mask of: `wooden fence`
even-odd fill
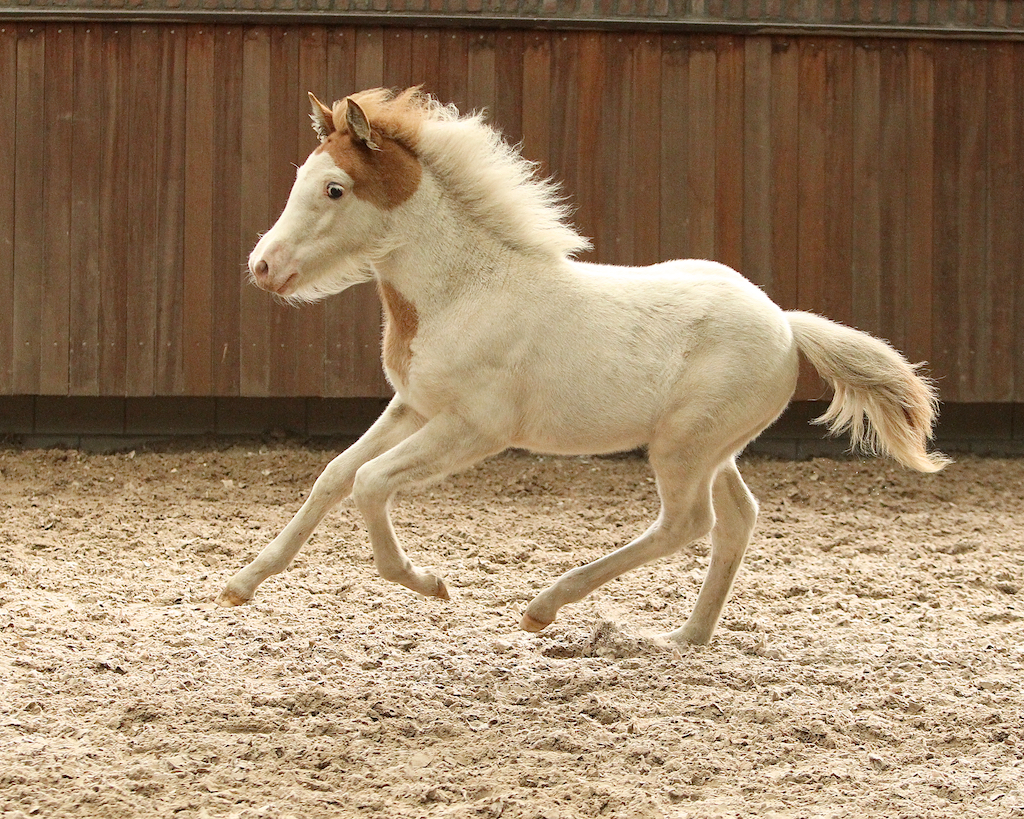
[[[0,395],[375,397],[388,393],[378,367],[379,312],[374,291],[364,286],[314,306],[287,308],[244,282],[243,263],[259,232],[269,228],[286,199],[294,168],[315,145],[307,115],[306,90],[330,100],[366,86],[419,84],[464,108],[486,107],[506,134],[564,184],[598,261],[640,264],[673,257],[704,256],[737,266],[785,307],[815,310],[883,336],[932,368],[947,402],[1024,402],[1024,43],[767,35],[743,36],[592,31],[465,30],[403,27],[64,23],[0,24],[0,286],[8,295],[0,314]]]

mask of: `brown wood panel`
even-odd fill
[[[744,82],[745,54],[741,38],[720,37],[715,39],[716,55],[715,149],[716,155],[715,201],[715,259],[737,269],[743,265],[743,209],[742,205],[744,189]]]
[[[44,204],[45,155],[38,147],[45,142],[44,106],[38,102],[44,100],[45,36],[43,28],[23,28],[19,32],[17,43],[16,107],[19,112],[15,124],[15,151],[13,258],[14,264],[13,289],[13,392],[29,394],[38,392],[41,355],[40,328],[44,295],[42,274],[46,236],[46,224]]]
[[[74,81],[74,31],[72,27],[48,27],[45,31],[46,42],[45,49],[44,103],[46,114],[46,125],[38,137],[45,141],[45,157],[47,172],[43,180],[46,236],[42,268],[40,274],[44,296],[41,307],[40,336],[40,366],[38,392],[46,394],[67,394],[69,380],[69,310],[71,255],[71,181],[75,154],[73,141]]]
[[[1021,370],[1020,354],[1024,349],[1019,343],[1015,314],[1022,306],[1018,299],[1024,274],[1024,206],[1021,201],[1024,188],[1024,157],[1019,136],[1024,130],[1021,86],[1024,78],[1019,59],[1020,47],[1009,44],[999,44],[988,49],[987,123],[988,127],[987,140],[989,155],[987,189],[989,194],[986,268],[990,271],[991,312],[988,318],[988,348],[982,352],[991,362],[985,385],[993,401],[1011,401],[1015,399]]]
[[[830,318],[853,324],[852,291],[851,281],[853,232],[851,226],[854,191],[852,160],[854,146],[853,43],[842,39],[829,39],[824,42],[825,60],[825,128],[827,136],[825,150],[825,203],[824,220],[826,263],[820,274],[828,281],[826,287],[819,291],[822,308]]]
[[[661,156],[660,146],[662,137],[661,109],[662,79],[661,38],[651,35],[633,35],[631,47],[631,115],[624,125],[631,136],[631,152],[628,164],[619,162],[620,174],[629,180],[635,191],[632,207],[621,217],[634,222],[633,251],[629,262],[637,266],[662,261],[660,228]]]
[[[184,228],[182,300],[183,392],[190,395],[209,395],[213,389],[214,257],[215,127],[217,112],[213,79],[216,75],[214,30],[194,26],[187,31],[185,77],[185,131]]]
[[[124,191],[129,212],[127,244],[126,388],[130,395],[155,395],[156,382],[155,363],[158,331],[154,324],[158,293],[157,241],[158,221],[157,197],[160,184],[158,158],[164,148],[154,136],[161,121],[160,77],[157,68],[161,63],[161,41],[159,28],[138,25],[130,30],[130,51],[131,69],[127,76],[129,149],[125,157],[128,174],[127,187]]]
[[[468,33],[464,31],[445,30],[439,34],[440,48],[438,73],[430,81],[431,85],[426,89],[434,93],[443,101],[456,104],[462,112],[467,109],[468,89]]]
[[[554,103],[552,89],[552,58],[551,37],[544,33],[533,32],[525,35],[523,45],[522,108],[522,134],[524,155],[540,164],[540,173],[545,176],[551,176],[551,136],[552,108]]]
[[[767,37],[751,37],[743,39],[744,66],[743,99],[743,186],[742,197],[743,221],[742,265],[740,271],[771,293],[774,288],[772,217],[773,212],[772,123],[772,92],[773,86],[771,68],[772,40]]]
[[[714,39],[701,38],[690,41],[687,103],[688,113],[685,140],[687,165],[685,180],[687,195],[686,231],[687,235],[687,257],[714,259],[716,253],[716,196],[717,158],[716,154],[717,108],[718,93],[714,79],[716,75],[717,55]]]
[[[271,29],[254,27],[245,30],[242,55],[241,112],[241,166],[239,258],[245,260],[260,234],[270,227],[273,219],[271,183],[274,163],[272,159],[271,102],[272,65],[271,60]],[[269,353],[267,341],[274,307],[267,294],[249,286],[243,286],[239,292],[239,391],[241,395],[263,396],[269,393]]]
[[[905,352],[913,362],[930,361],[932,357],[933,285],[934,146],[935,132],[934,83],[934,60],[930,45],[919,42],[912,44],[908,52],[908,122],[907,197],[908,288],[911,296],[913,318],[906,327]]]
[[[930,359],[946,400],[1019,401],[1024,390],[1024,330],[1016,315],[1024,301],[1021,189],[1024,185],[1024,45],[873,41],[820,37],[660,35],[589,32],[458,31],[410,28],[49,24],[0,30],[0,71],[16,81],[0,85],[0,102],[15,113],[0,122],[0,150],[13,159],[0,168],[0,281],[13,295],[11,309],[0,314],[0,391],[87,395],[385,395],[378,362],[379,306],[372,287],[362,287],[313,307],[288,308],[245,282],[244,262],[259,234],[273,223],[292,185],[293,168],[315,144],[306,114],[307,89],[331,100],[369,85],[418,83],[464,109],[487,106],[495,123],[564,184],[583,232],[596,236],[598,260],[634,264],[675,256],[709,256],[740,267],[784,306],[813,309],[888,337],[915,359]]]
[[[799,176],[799,50],[795,41],[782,38],[772,42],[771,68],[773,84],[771,98],[772,199],[773,277],[769,294],[784,309],[797,308],[797,285],[799,269]]]
[[[900,42],[885,42],[879,49],[879,73],[880,132],[878,163],[880,184],[878,193],[879,205],[879,322],[874,331],[901,349],[906,347],[909,326],[917,314],[916,300],[910,288],[908,249],[907,176],[909,134],[907,128],[908,92],[907,44]]]
[[[243,186],[243,137],[245,32],[240,26],[225,26],[214,29],[214,70],[210,78],[213,88],[215,117],[213,155],[214,193],[212,218],[213,250],[212,302],[213,308],[211,350],[214,394],[228,396],[240,393],[241,290],[244,286],[246,248],[255,238],[242,230]]]
[[[689,204],[687,180],[689,163],[687,138],[688,120],[691,112],[688,104],[690,63],[686,41],[680,37],[666,37],[662,43],[661,143],[660,160],[661,174],[660,197],[660,244],[662,257],[666,259],[683,258],[691,255],[687,227]]]
[[[495,44],[498,33],[489,31],[478,31],[471,34],[468,38],[466,108],[470,110],[487,110],[493,115],[497,94],[496,83]]]
[[[879,42],[865,41],[854,45],[853,76],[853,143],[852,147],[853,203],[850,224],[852,235],[852,284],[853,314],[862,330],[879,333],[883,325],[881,314],[883,300],[895,294],[882,294],[882,225],[881,190],[893,183],[892,179],[881,179],[882,165],[882,117],[880,51],[883,46]],[[888,266],[895,264],[896,260],[887,257],[884,263]]]
[[[491,112],[491,120],[501,131],[510,142],[517,144],[523,141],[523,77],[524,33],[520,31],[504,31],[495,36],[494,69],[494,100]]]
[[[15,206],[15,162],[0,162],[0,288],[15,299],[13,234],[16,215]],[[12,303],[12,309],[0,310],[0,394],[10,394],[14,392],[14,312]],[[0,26],[0,76],[10,78],[17,76],[17,29],[13,26]],[[16,145],[15,116],[0,117],[0,156],[11,157],[15,155]],[[0,111],[17,111],[17,86],[15,82],[0,82]]]
[[[149,323],[156,328],[153,388],[155,395],[181,394],[184,390],[183,260],[186,162],[185,157],[185,102],[186,34],[174,28],[162,27],[159,33],[158,114],[157,131],[167,136],[154,142],[154,161],[156,172],[156,187],[150,194],[154,200],[154,258],[148,263],[155,266],[156,286],[155,302],[150,305]]]

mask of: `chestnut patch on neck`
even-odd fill
[[[385,282],[378,282],[378,290],[384,310],[385,322],[383,344],[383,359],[386,370],[401,383],[407,382],[413,354],[411,344],[418,330],[418,316],[415,306],[391,285]]]
[[[355,184],[352,192],[356,197],[368,202],[383,210],[394,209],[409,199],[417,190],[422,174],[422,167],[412,152],[398,141],[382,136],[376,138],[381,150],[372,150],[353,139],[347,131],[335,131],[317,148],[316,152],[326,151],[338,167],[346,171],[352,178]]]

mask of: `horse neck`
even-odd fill
[[[477,290],[491,286],[499,288],[512,268],[521,266],[518,256],[524,255],[513,249],[468,217],[463,209],[434,182],[425,176],[425,183],[394,218],[395,248],[374,264],[379,280],[395,289],[419,307],[441,307],[466,291],[467,287]]]

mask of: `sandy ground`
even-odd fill
[[[104,455],[0,447],[0,813],[5,817],[260,817],[485,817],[569,819],[588,817],[1024,817],[1024,461],[965,459],[937,476],[920,476],[881,461],[744,461],[743,472],[763,504],[759,526],[717,636],[707,647],[671,649],[648,636],[678,626],[689,612],[706,563],[707,543],[612,582],[535,637],[515,629],[525,603],[560,572],[622,544],[645,528],[658,509],[653,482],[642,458],[556,459],[513,453],[399,501],[395,524],[413,558],[445,576],[453,601],[425,600],[375,577],[361,521],[347,504],[326,521],[290,571],[265,583],[250,606],[225,610],[210,603],[226,579],[285,524],[332,452],[279,442]]]

